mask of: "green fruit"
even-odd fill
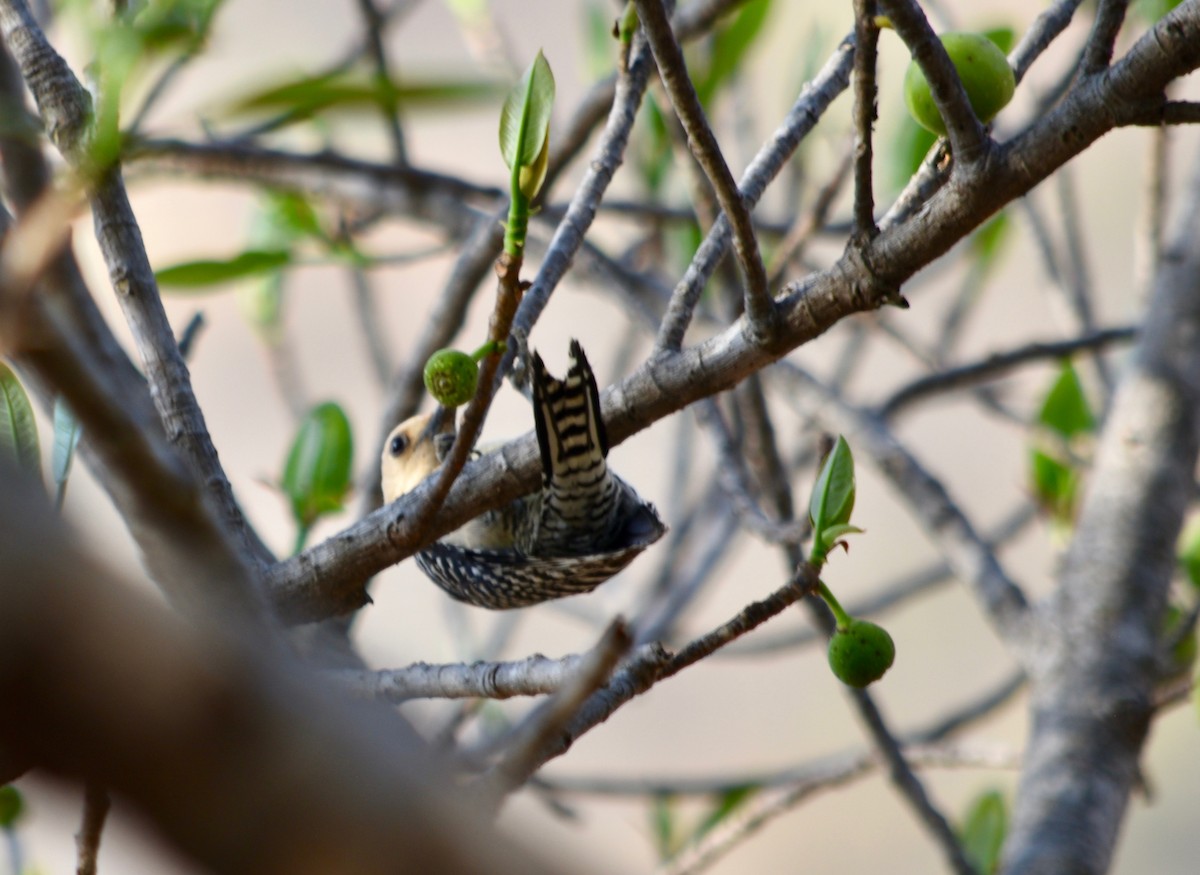
[[[829,642],[828,653],[829,664],[835,676],[848,685],[857,688],[862,688],[879,679],[893,664],[895,653],[894,643],[888,632],[878,625],[865,620],[851,619],[848,625],[836,629]]]
[[[435,352],[427,361],[424,371],[424,383],[431,395],[442,405],[449,408],[458,407],[470,401],[475,395],[478,379],[478,366],[473,357],[458,350],[446,348]]]
[[[1005,56],[993,42],[982,34],[949,32],[941,35],[940,39],[962,82],[972,108],[978,118],[985,123],[991,120],[1012,98],[1015,88],[1015,78]],[[946,135],[945,125],[933,99],[928,82],[914,59],[907,69],[904,82],[904,95],[906,104],[914,120],[923,127],[938,135]]]

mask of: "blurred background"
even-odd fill
[[[782,771],[867,744],[840,683],[829,674],[821,645],[757,654],[718,654],[634,700],[545,769],[546,779],[745,777]],[[597,34],[620,10],[597,0],[426,1],[411,4],[386,41],[398,79],[490,81],[496,88],[466,101],[406,105],[401,115],[412,165],[486,185],[505,186],[495,127],[504,93],[540,47],[554,70],[558,90],[551,139],[593,82],[613,69],[597,50]],[[200,312],[205,320],[190,359],[195,388],[234,491],[257,529],[280,556],[291,551],[296,529],[278,483],[297,422],[278,385],[278,367],[244,310],[255,279],[164,293],[178,331]],[[663,559],[660,544],[594,594],[527,609],[517,620],[453,604],[408,561],[378,576],[354,630],[363,655],[373,667],[575,653],[590,648],[607,619],[640,607]],[[143,136],[201,139],[249,123],[231,109],[241,97],[324,69],[363,38],[356,4],[279,0],[225,0],[205,50],[176,80],[142,125]],[[941,853],[877,770],[809,798],[774,819],[709,870],[713,872],[943,872]],[[898,645],[895,668],[872,690],[895,728],[923,726],[1007,678],[1015,668],[963,587],[950,580],[880,616]],[[376,441],[387,390],[375,373],[356,312],[355,289],[343,265],[316,255],[285,271],[281,326],[292,354],[292,388],[311,404],[332,399],[345,409],[354,428],[356,474],[377,463]],[[709,110],[736,177],[852,25],[851,5],[774,2],[761,34],[727,89]],[[897,420],[897,434],[987,533],[1029,495],[1029,431],[954,393]],[[1078,201],[1097,325],[1131,325],[1143,307],[1134,233],[1152,132],[1126,129],[1107,136],[1071,165],[1069,183]],[[1192,873],[1200,856],[1200,758],[1195,713],[1178,707],[1156,721],[1144,761],[1146,792],[1131,805],[1113,872]],[[562,793],[568,816],[526,790],[503,810],[502,828],[578,871],[650,873],[658,862],[656,810],[645,798]],[[247,248],[263,212],[263,198],[248,185],[140,172],[135,161],[126,176],[154,267],[231,256]],[[1025,208],[1012,206],[1004,243],[954,353],[965,362],[1035,340],[1069,335]],[[399,217],[375,223],[360,248],[385,261],[369,271],[379,322],[394,364],[405,362],[458,254],[440,229]],[[937,561],[937,553],[887,483],[861,458],[855,522],[867,531],[832,559],[825,579],[844,602],[856,602]],[[567,274],[530,339],[555,373],[564,370],[569,338],[581,340],[603,387],[622,377],[650,348],[646,334],[626,346],[634,319],[617,295]],[[683,639],[707,631],[783,583],[788,573],[777,548],[741,533],[721,558],[712,583],[681,620]],[[683,499],[672,476],[673,459],[685,442],[707,472],[712,449],[686,410],[614,447],[609,462],[669,518]],[[19,782],[30,808],[18,831],[29,871],[71,871],[82,794],[31,774]],[[906,117],[899,86],[908,55],[894,33],[882,34],[877,156],[880,206],[885,209],[900,186]],[[905,289],[913,309],[876,315],[922,343],[935,338],[973,266],[961,251],[932,266]],[[376,113],[349,110],[274,135],[278,146],[303,152],[328,148],[366,160],[388,162],[390,143]],[[65,511],[85,540],[131,577],[139,577],[137,553],[102,492],[81,468],[71,482]],[[189,872],[118,799],[103,840],[100,872]],[[849,93],[842,95],[801,148],[791,169],[810,200],[850,147]],[[1016,133],[1073,60],[1091,19],[1081,16],[1038,63],[996,125],[999,138]],[[1002,550],[1007,569],[1035,596],[1049,591],[1064,538],[1055,523],[1041,518]],[[995,788],[1011,796],[1017,770],[927,768],[920,773],[936,803],[957,821],[979,793]],[[1045,4],[1037,2],[927,3],[938,28],[1012,28],[1018,38]],[[925,371],[900,343],[872,343],[854,354],[865,356],[851,389],[867,404]],[[1004,757],[1020,752],[1026,718],[1020,694],[962,738]],[[996,383],[1008,404],[1033,420],[1058,370],[1048,361]],[[74,243],[110,325],[129,342],[86,219],[79,223]],[[505,386],[488,421],[484,439],[515,436],[532,428],[527,402]],[[83,17],[68,7],[50,27],[51,38],[80,73],[91,60]],[[852,338],[846,322],[792,355],[814,373],[829,376]],[[593,230],[595,241],[617,251],[638,232],[627,219],[603,214]],[[714,798],[702,796],[668,806],[674,829],[685,834],[711,811]],[[458,707],[424,701],[401,709],[421,728],[436,733]],[[472,350],[483,338],[492,295],[478,294],[459,346]],[[1028,195],[1059,237],[1057,181]],[[842,253],[843,235],[818,236],[806,258],[819,268]],[[634,159],[615,178],[613,197],[647,196]],[[322,521],[308,540],[313,544],[354,521],[359,496],[351,496],[345,512]],[[781,441],[794,453],[810,438],[795,414],[781,414]],[[755,633],[769,637],[808,626],[805,614],[793,609]],[[591,145],[553,190],[552,203],[565,202],[585,168]],[[681,241],[668,241],[658,268],[672,283],[682,272]],[[677,173],[657,195],[670,206],[687,207],[687,179]],[[1171,164],[1189,167],[1196,138],[1180,131],[1171,140]],[[770,191],[756,215],[786,224],[788,199]],[[485,704],[480,722],[519,715],[527,701]],[[548,225],[537,225],[527,274],[535,270]],[[848,189],[832,208],[831,224],[849,217]],[[1085,390],[1099,398],[1095,373],[1081,366]]]

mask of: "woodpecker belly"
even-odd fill
[[[550,376],[536,352],[532,358],[533,410],[543,472],[541,490],[480,516],[416,554],[422,571],[453,597],[481,607],[500,609],[522,607],[559,597],[590,591],[624,568],[639,553],[661,537],[666,529],[654,508],[607,468],[608,445],[594,376],[580,345],[573,340],[570,349],[572,363],[565,380]],[[424,415],[410,420],[393,430],[385,446],[382,467],[385,500],[391,502],[409,490],[440,465],[440,454],[434,450],[437,435],[447,433],[446,425]]]

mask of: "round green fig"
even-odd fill
[[[940,39],[962,82],[973,111],[982,122],[987,123],[1011,100],[1015,89],[1015,77],[1004,54],[987,36],[977,33],[948,32],[940,35]],[[940,136],[946,135],[946,127],[934,101],[926,77],[914,59],[909,65],[904,80],[904,95],[906,104],[914,120],[923,127]]]
[[[472,356],[458,350],[446,348],[435,352],[428,360],[423,372],[425,386],[432,396],[442,405],[449,408],[457,407],[467,403],[474,397],[478,381],[478,365]]]
[[[879,679],[893,664],[895,653],[894,641],[886,630],[874,623],[858,619],[853,619],[844,627],[838,626],[829,642],[828,660],[834,675],[849,686],[862,688]]]

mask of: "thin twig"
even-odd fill
[[[875,21],[875,0],[854,0],[855,33],[856,43],[853,80],[855,101],[853,114],[855,133],[854,160],[854,229],[851,240],[868,240],[878,233],[874,213],[873,168],[873,127],[877,117],[877,94],[876,71],[879,29]]]
[[[929,593],[935,589],[956,582],[952,568],[944,561],[937,561],[878,586],[872,594],[843,604],[848,613],[856,617],[878,617],[920,595]],[[722,651],[722,658],[755,658],[825,642],[827,636],[815,627],[807,626],[795,630],[768,632],[738,642]],[[1026,531],[1030,523],[1037,519],[1037,509],[1030,501],[1022,501],[1019,507],[989,533],[988,542],[993,549],[1000,549]]]
[[[520,696],[535,696],[555,692],[564,680],[578,669],[583,656],[573,655],[553,660],[538,654],[516,661],[434,665],[418,663],[400,669],[378,670],[339,670],[331,673],[337,683],[358,696],[394,704],[420,698],[458,699],[469,698],[505,699]]]
[[[1099,0],[1096,16],[1083,55],[1080,71],[1084,76],[1098,73],[1106,69],[1111,60],[1116,39],[1123,23],[1129,0]]]
[[[585,173],[572,198],[565,215],[559,223],[540,267],[522,302],[514,324],[528,336],[571,263],[595,217],[597,208],[623,160],[635,119],[649,80],[651,61],[649,50],[640,39],[635,39],[628,64],[619,72],[614,95],[603,133]],[[514,361],[514,350],[505,354],[500,373],[508,373]]]
[[[87,782],[85,786],[83,814],[81,826],[75,837],[77,852],[76,875],[96,875],[100,846],[104,825],[111,806],[111,801],[105,787],[94,782]]]
[[[110,169],[97,178],[90,193],[96,236],[112,282],[135,339],[165,430],[178,450],[197,473],[224,526],[242,550],[248,563],[263,567],[274,558],[243,515],[216,452],[163,306],[135,217],[118,170]],[[87,131],[91,116],[88,95],[62,58],[49,44],[22,0],[6,0],[0,7],[0,30],[36,99],[46,124],[63,156],[78,170],[86,170],[90,161]]]
[[[387,385],[391,378],[394,370],[389,349],[384,336],[385,329],[369,277],[361,266],[350,266],[348,272],[353,286],[355,310],[375,376],[381,385]]]
[[[388,133],[396,164],[403,166],[408,163],[406,142],[398,115],[399,103],[395,94],[389,59],[383,41],[386,30],[387,18],[379,9],[373,0],[356,0],[364,27],[364,43],[374,68],[376,86],[380,95],[380,112]]]
[[[884,419],[892,419],[910,405],[936,396],[941,397],[949,390],[964,388],[986,381],[1003,377],[1018,367],[1032,362],[1068,358],[1077,352],[1100,350],[1115,344],[1129,342],[1137,337],[1137,330],[1131,326],[1101,329],[1067,340],[1059,341],[1033,342],[1009,351],[992,353],[981,359],[919,378],[894,391],[877,409],[878,415]]]
[[[695,875],[706,870],[732,849],[742,844],[767,823],[796,808],[798,804],[817,792],[833,789],[875,771],[880,765],[878,755],[868,750],[830,758],[812,765],[807,772],[790,785],[756,794],[750,801],[677,855],[659,870],[659,875]],[[1019,768],[1019,757],[1016,751],[976,746],[944,743],[938,745],[905,747],[904,754],[913,764],[927,767],[1011,769]]]
[[[899,441],[882,418],[850,405],[846,400],[829,392],[826,387],[801,368],[789,362],[772,372],[787,384],[789,397],[807,395],[820,400],[820,417],[835,432],[856,435],[857,445],[894,485],[916,519],[922,523],[958,576],[972,587],[986,614],[1023,666],[1036,656],[1028,649],[1031,635],[1030,606],[1022,590],[1004,569],[995,552],[943,486]]]
[[[734,248],[745,279],[744,303],[749,331],[758,342],[769,343],[775,335],[777,315],[767,284],[767,278],[750,217],[749,207],[730,171],[687,71],[681,48],[674,35],[662,0],[636,0],[641,23],[652,48],[661,78],[677,115],[687,132],[689,147],[711,183],[732,230]]]
[[[782,281],[790,264],[803,258],[807,244],[823,227],[835,200],[843,188],[853,166],[854,150],[848,150],[830,178],[821,188],[809,209],[799,214],[775,249],[768,267],[769,283],[772,287]]]
[[[765,144],[745,171],[738,186],[747,210],[757,203],[769,182],[775,177],[802,140],[811,131],[834,99],[848,87],[854,52],[853,35],[849,35],[839,46],[811,83],[807,84],[779,128]],[[658,331],[655,348],[663,353],[680,350],[705,284],[724,255],[731,238],[731,228],[724,214],[710,230],[675,289],[667,312]]]
[[[806,520],[777,523],[766,516],[753,497],[751,487],[736,447],[734,439],[714,399],[705,399],[694,406],[697,419],[711,436],[715,444],[719,457],[717,476],[722,487],[731,501],[743,526],[768,542],[798,544],[808,537],[811,527]]]
[[[888,16],[926,78],[935,104],[944,121],[956,165],[975,164],[982,161],[990,150],[991,141],[972,109],[961,81],[941,42],[936,35],[918,4],[912,0],[879,0],[881,7]]]
[[[543,706],[539,707],[515,732],[500,760],[473,787],[497,805],[510,793],[524,784],[543,763],[542,753],[594,692],[607,682],[618,662],[632,644],[632,639],[623,621],[617,618],[608,628],[592,650],[582,658],[574,671]]]

